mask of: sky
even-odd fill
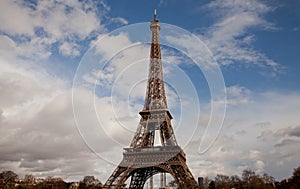
[[[38,177],[58,176],[68,180],[80,180],[85,175],[95,175],[102,183],[106,180],[122,158],[122,148],[128,147],[139,122],[138,112],[142,109],[145,93],[149,59],[149,43],[151,39],[149,23],[153,18],[153,8],[157,7],[157,16],[161,24],[162,55],[168,105],[170,111],[174,118],[172,122],[177,140],[187,155],[187,163],[195,177],[206,176],[212,178],[218,174],[240,175],[243,169],[251,169],[260,174],[266,172],[279,180],[291,176],[293,169],[299,166],[300,122],[300,67],[299,63],[300,37],[300,0],[279,1],[241,0],[186,1],[172,0],[149,1],[143,0],[122,1],[54,0],[44,1],[20,0],[16,1],[2,0],[0,6],[0,171],[11,170],[20,175],[32,174]]]

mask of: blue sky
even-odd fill
[[[31,173],[37,176],[60,176],[69,180],[79,179],[86,175],[96,175],[103,183],[122,157],[122,148],[128,146],[137,126],[145,92],[145,81],[147,74],[150,35],[149,24],[153,17],[153,7],[157,8],[158,18],[162,24],[161,40],[167,44],[162,45],[163,58],[169,108],[174,118],[173,123],[179,143],[184,147],[191,170],[195,176],[208,176],[212,178],[217,174],[240,174],[243,169],[252,169],[259,173],[267,172],[279,180],[291,175],[293,168],[299,166],[300,121],[299,117],[300,87],[299,80],[300,2],[296,0],[282,1],[257,1],[226,0],[204,1],[189,0],[184,2],[175,0],[147,1],[50,1],[13,1],[5,0],[0,2],[0,131],[0,170],[10,169],[21,175]],[[228,101],[218,100],[211,97],[214,85],[221,84],[219,76],[223,77]],[[215,63],[222,74],[217,76],[212,80],[204,77],[209,73],[205,69],[206,62]],[[200,54],[203,58],[202,67],[189,58]],[[201,149],[209,146],[208,150],[201,154]],[[223,108],[226,103],[225,118]],[[216,108],[211,115],[212,107]]]

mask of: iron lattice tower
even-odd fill
[[[139,113],[141,117],[137,130],[132,140],[129,148],[124,148],[123,159],[105,183],[104,188],[115,189],[125,188],[125,183],[127,179],[131,177],[129,188],[132,189],[142,189],[147,179],[158,173],[168,173],[173,176],[179,188],[188,189],[199,188],[186,163],[186,156],[182,149],[178,146],[172,127],[171,122],[172,116],[168,110],[163,77],[160,43],[160,38],[159,34],[160,30],[160,24],[156,17],[156,9],[154,12],[154,18],[150,26],[152,33],[152,38],[150,54],[150,61],[147,85],[146,94],[143,110]],[[155,131],[159,131],[160,135],[161,146],[154,146]]]

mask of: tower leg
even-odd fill
[[[160,173],[160,188],[161,188],[165,187],[163,185],[163,173]]]
[[[151,176],[150,179],[150,189],[153,189],[153,176]]]

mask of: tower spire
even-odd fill
[[[161,58],[160,39],[160,24],[156,17],[156,9],[154,9],[154,20],[150,23],[150,28],[152,32],[151,46],[150,55],[150,60],[148,78],[147,88],[145,100],[144,107],[143,111],[148,110],[168,109],[167,108],[167,104],[165,92],[164,82],[163,77],[162,62]]]

